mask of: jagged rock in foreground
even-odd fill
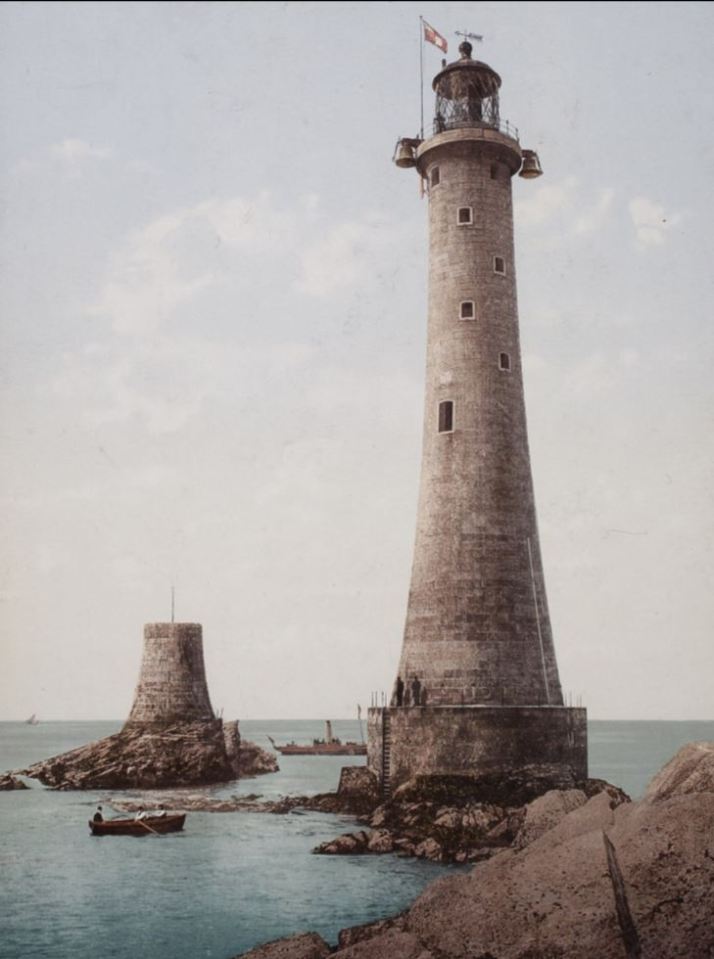
[[[643,799],[652,802],[658,802],[669,798],[674,795],[684,795],[696,793],[714,792],[714,750],[711,743],[700,742],[687,744],[662,769],[651,781]]]
[[[24,782],[12,775],[8,774],[0,774],[0,791],[20,790],[24,790],[29,788]]]
[[[653,780],[645,797],[637,803],[619,802],[605,789],[591,797],[547,796],[530,804],[519,831],[522,849],[505,849],[464,875],[442,879],[431,884],[404,915],[342,932],[335,954],[340,959],[636,959],[714,959],[714,742],[685,746]],[[245,959],[259,959],[259,951],[244,953]],[[297,959],[298,953],[280,953],[281,959]]]
[[[167,725],[127,724],[119,733],[28,767],[22,773],[56,789],[149,789],[212,784],[278,770],[277,761],[273,755],[253,744],[241,741],[237,722],[225,723],[219,719]]]

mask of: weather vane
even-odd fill
[[[456,30],[454,35],[462,37],[466,39],[470,39],[475,40],[481,42],[483,41],[483,36],[472,33],[465,31],[461,32]]]

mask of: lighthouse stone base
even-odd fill
[[[383,789],[392,793],[402,784],[420,777],[465,777],[486,782],[533,780],[538,783],[538,792],[587,779],[587,722],[585,709],[560,706],[433,706],[373,708],[369,710],[368,766],[382,782]]]

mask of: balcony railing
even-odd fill
[[[470,98],[456,99],[437,98],[436,113],[434,121],[434,134],[450,129],[469,128],[489,128],[494,129],[518,141],[519,139],[518,129],[506,120],[500,118],[498,102],[496,97],[479,100]]]

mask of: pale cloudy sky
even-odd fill
[[[712,186],[714,170],[714,10],[709,3],[281,3],[5,3],[0,10],[0,174],[2,531],[0,718],[125,718],[140,665],[143,623],[168,617],[170,585],[176,583],[178,618],[202,622],[211,698],[229,717],[341,717],[392,683],[399,654],[411,563],[420,452],[426,297],[426,209],[413,174],[390,164],[395,139],[419,130],[419,13],[447,36],[456,57],[457,28],[485,34],[477,53],[503,76],[502,114],[520,128],[522,145],[538,149],[546,175],[536,182],[514,181],[519,294],[532,457],[551,612],[563,685],[583,697],[593,718],[714,718],[714,563]],[[439,67],[439,50],[423,50],[428,81]]]

